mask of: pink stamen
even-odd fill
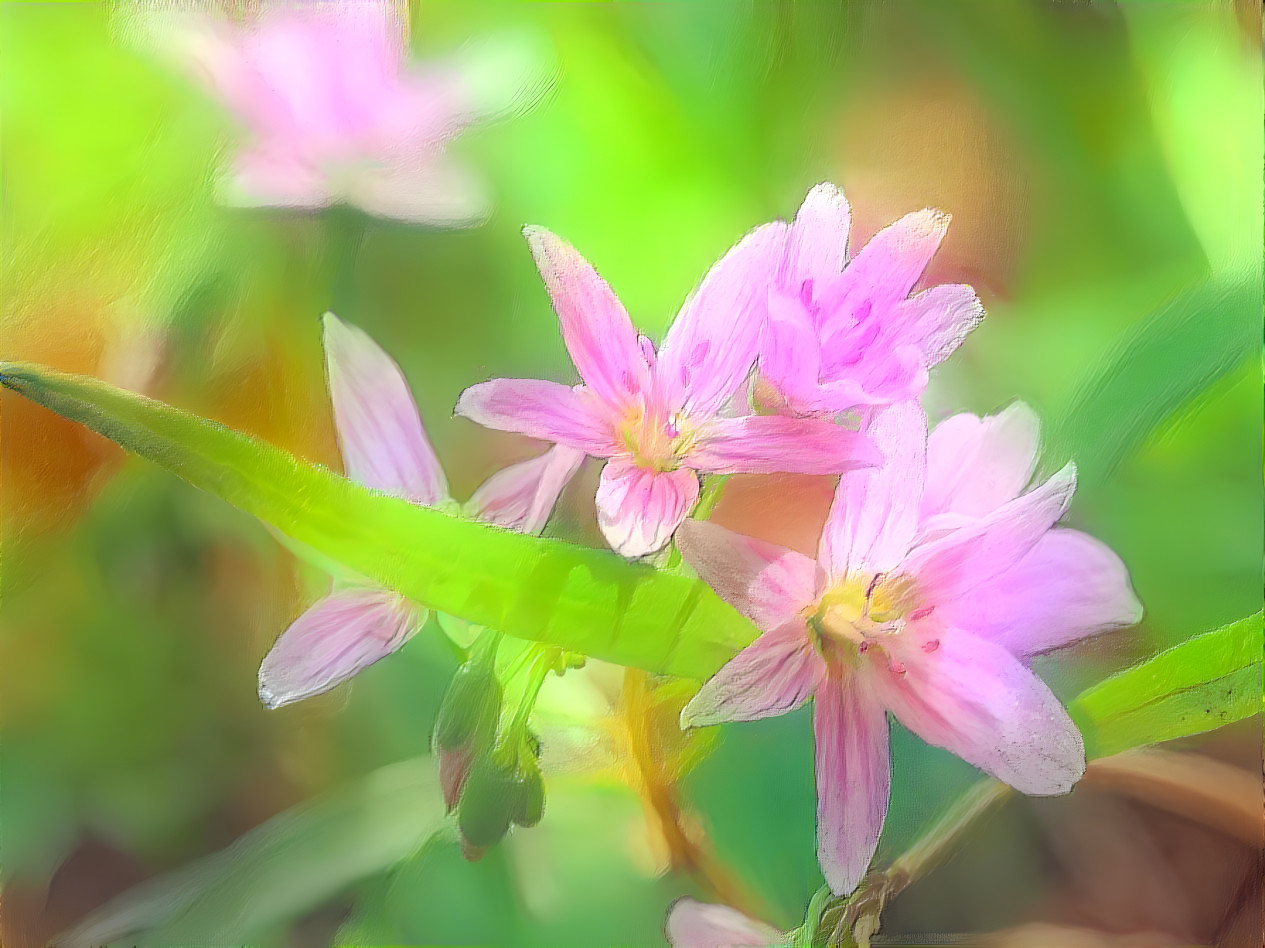
[[[931,614],[934,610],[934,605],[930,605],[919,608],[908,615],[908,621],[916,621],[924,618]]]
[[[894,675],[903,676],[906,674],[907,670],[906,666],[902,663],[898,661],[892,661],[889,665],[889,669]]]
[[[863,640],[858,646],[858,654],[864,654],[872,647],[873,643],[868,640]]]
[[[922,650],[928,654],[936,651],[940,645],[940,641],[937,639],[931,639],[922,644]]]

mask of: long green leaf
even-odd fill
[[[1104,756],[1142,745],[1200,733],[1254,714],[1261,708],[1262,612],[1215,630],[1198,635],[1086,690],[1072,702],[1069,711],[1085,736],[1091,758]]]
[[[226,849],[125,892],[54,942],[67,948],[118,943],[155,945],[252,943],[338,894],[357,881],[381,871],[409,857],[446,826],[432,759],[418,758],[382,767],[346,790],[285,811],[241,837]]]
[[[517,637],[549,643],[611,662],[684,677],[706,678],[758,634],[755,628],[698,580],[626,562],[611,553],[523,535],[449,515],[370,490],[324,468],[308,464],[273,446],[202,418],[95,380],[25,363],[0,363],[0,384],[117,442],[356,572],[432,608]]]

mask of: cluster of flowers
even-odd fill
[[[931,430],[919,403],[932,367],[952,353],[983,315],[970,286],[941,284],[911,295],[948,228],[948,216],[928,210],[907,215],[849,254],[849,206],[834,185],[812,188],[792,222],[771,222],[751,232],[716,263],[687,300],[659,348],[639,333],[613,291],[573,247],[541,227],[525,232],[582,383],[495,379],[466,390],[456,412],[485,426],[552,443],[543,455],[494,474],[463,507],[449,499],[445,479],[398,365],[363,332],[327,314],[324,327],[329,386],[346,474],[371,488],[523,532],[541,531],[561,491],[587,455],[605,460],[595,498],[598,524],[614,551],[629,558],[652,555],[674,541],[687,564],[764,633],[704,685],[682,714],[682,727],[756,719],[789,711],[814,698],[819,864],[835,894],[854,890],[874,853],[888,804],[888,711],[912,731],[1028,794],[1066,793],[1085,769],[1082,739],[1064,709],[1026,664],[1029,656],[1140,618],[1124,566],[1109,549],[1083,533],[1057,526],[1076,487],[1072,464],[1033,487],[1038,422],[1022,404],[986,418],[956,414]],[[387,3],[270,10],[246,33],[203,17],[164,34],[251,132],[225,187],[236,203],[316,207],[344,200],[375,214],[436,223],[469,222],[481,212],[475,188],[445,157],[445,144],[478,114],[456,69],[405,67],[403,28]],[[450,688],[435,736],[447,805],[458,806],[468,849],[478,853],[508,829],[539,820],[543,791],[523,707],[505,721],[492,659],[498,639],[481,638]],[[260,668],[260,697],[271,708],[327,690],[397,648],[426,621],[426,611],[388,590],[344,580],[284,632]],[[700,497],[700,476],[778,472],[841,476],[815,560],[689,517]],[[724,907],[682,901],[669,920],[669,938],[679,945],[766,944],[783,936]],[[557,655],[536,663],[538,676],[566,665]]]
[[[714,266],[682,309],[659,350],[637,331],[610,288],[574,249],[545,230],[526,232],[583,384],[574,387],[542,380],[492,380],[463,392],[456,411],[485,425],[556,443],[545,454],[495,474],[466,505],[467,514],[514,529],[537,532],[585,454],[607,460],[595,498],[599,523],[612,548],[627,557],[650,555],[673,539],[688,565],[764,633],[703,686],[681,716],[686,728],[786,713],[814,697],[819,859],[831,890],[846,894],[856,886],[873,856],[888,803],[888,711],[912,731],[1028,794],[1066,793],[1085,769],[1082,738],[1058,700],[1025,664],[1029,656],[1138,619],[1141,612],[1122,563],[1107,547],[1081,532],[1057,526],[1075,491],[1073,464],[1028,489],[1037,461],[1037,418],[1019,403],[994,416],[955,415],[931,430],[918,402],[932,366],[949,354],[982,316],[975,294],[966,286],[938,286],[910,296],[945,231],[946,218],[929,212],[907,215],[848,257],[849,207],[837,188],[825,183],[812,189],[792,223],[765,224],[743,239]],[[398,366],[362,332],[326,316],[325,341],[334,414],[348,476],[421,505],[448,504],[443,476]],[[261,668],[261,696],[273,706],[327,689],[395,649],[421,622],[419,611],[389,591],[356,588],[339,591],[310,609],[284,634]],[[841,475],[816,560],[688,517],[699,495],[699,475],[778,471]]]

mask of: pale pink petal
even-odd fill
[[[684,559],[717,594],[762,630],[772,630],[799,613],[815,600],[816,563],[810,558],[791,550],[735,533],[708,521],[686,520],[676,532],[677,547]]]
[[[526,227],[524,232],[559,319],[562,336],[573,361],[587,387],[610,406],[619,409],[626,405],[633,394],[644,391],[648,387],[649,369],[630,318],[611,288],[570,244],[541,227]]]
[[[699,483],[696,471],[686,468],[661,472],[618,459],[607,462],[601,473],[596,499],[599,527],[612,548],[625,557],[639,557],[656,551],[664,546],[698,499]]]
[[[1045,684],[1001,645],[958,629],[944,629],[937,648],[929,652],[912,644],[895,652],[894,658],[903,663],[897,672],[880,667],[877,661],[868,668],[872,684],[901,723],[932,745],[943,747],[1029,796],[1067,793],[1084,772],[1085,754],[1081,735],[1061,704]]]
[[[687,455],[688,462],[698,470],[715,473],[773,473],[832,474],[876,465],[882,461],[882,455],[867,436],[823,419],[769,415],[714,420],[704,428],[695,447]]]
[[[785,398],[793,410],[801,412],[818,411],[821,364],[820,340],[802,303],[775,288],[770,292],[768,318],[764,328],[759,359],[760,371],[777,392]]]
[[[682,728],[714,725],[725,722],[755,720],[783,714],[801,706],[818,685],[825,671],[824,663],[815,651],[803,618],[794,617],[772,631],[766,632],[741,651],[708,680],[681,712]]]
[[[335,200],[326,175],[307,161],[280,148],[245,150],[235,159],[231,174],[220,183],[220,197],[227,204],[238,207],[285,207],[315,209],[326,207]]]
[[[919,592],[925,602],[939,606],[969,594],[991,578],[1016,565],[1056,523],[1070,504],[1076,483],[1075,465],[1071,462],[1043,484],[997,509],[987,516],[921,545],[913,550],[902,569],[916,579]]]
[[[336,427],[347,477],[363,484],[429,506],[448,496],[444,473],[424,431],[415,403],[400,367],[362,329],[344,323],[330,312],[323,317],[324,342],[328,378]]]
[[[980,518],[1017,497],[1030,480],[1037,459],[1039,421],[1030,407],[1017,401],[1000,413],[982,418],[966,413],[955,415],[940,423],[930,435],[927,450],[927,484],[922,503],[923,517],[949,512]]]
[[[262,663],[259,672],[259,693],[261,701],[270,709],[325,692],[398,649],[425,622],[426,612],[411,606],[395,594],[385,589],[356,589],[336,592],[318,602],[296,619],[277,641]]]
[[[469,502],[476,518],[524,533],[537,534],[542,531],[561,491],[578,469],[585,456],[583,451],[557,444],[539,457],[512,465],[494,474],[475,491]]]
[[[875,235],[847,265],[840,280],[831,290],[832,299],[820,301],[841,315],[859,311],[866,303],[875,312],[881,312],[906,297],[923,273],[947,231],[950,216],[938,211],[927,209],[908,214]]]
[[[881,467],[846,473],[841,477],[822,536],[819,559],[826,573],[834,580],[852,573],[888,572],[900,564],[910,549],[918,527],[918,503],[923,489],[927,432],[925,416],[917,402],[907,401],[882,410],[866,429],[885,459]]]
[[[713,415],[744,381],[759,349],[762,324],[766,314],[768,292],[785,244],[786,224],[776,221],[753,230],[716,262],[678,313],[658,353],[655,375],[658,395],[670,409],[685,408],[688,413],[702,417]]]
[[[465,169],[445,158],[434,158],[420,164],[402,167],[372,165],[344,173],[345,185],[341,198],[373,215],[426,225],[455,227],[475,225],[485,220],[491,208],[485,185]]]
[[[752,919],[734,909],[724,905],[702,903],[688,898],[680,898],[672,905],[666,921],[665,935],[672,948],[776,948],[788,942],[782,933],[770,926]]]
[[[875,852],[888,805],[890,777],[888,725],[884,708],[868,691],[862,676],[842,680],[832,674],[817,690],[814,699],[815,771],[818,803],[817,808],[818,857],[825,879],[833,892],[840,895],[851,893],[864,875]]]
[[[897,304],[893,318],[893,322],[902,338],[915,344],[921,352],[926,366],[936,365],[950,355],[984,317],[983,307],[972,287],[962,284],[941,284],[933,287]]]
[[[961,597],[939,610],[945,622],[988,638],[1020,656],[1056,648],[1097,633],[1138,623],[1143,610],[1130,585],[1127,570],[1120,558],[1103,543],[1079,531],[1053,528],[1017,564],[977,587],[970,596]]]
[[[837,278],[844,267],[850,222],[850,209],[842,191],[832,184],[824,182],[810,189],[790,228],[787,250],[787,271],[783,284],[793,293],[800,293],[806,280],[818,285]],[[813,289],[810,285],[807,295],[811,298]]]
[[[863,359],[863,363],[854,370],[845,370],[837,376],[832,374],[829,381],[835,384],[852,382],[850,375],[855,375],[865,393],[862,405],[888,405],[904,400],[917,399],[925,390],[929,381],[929,372],[922,352],[913,345],[889,342],[882,344],[886,351],[880,356],[876,355]],[[829,390],[829,386],[823,385],[823,390]]]
[[[525,379],[495,379],[468,387],[459,398],[455,413],[491,429],[515,432],[534,438],[565,444],[595,456],[607,456],[617,451],[614,430],[600,403],[586,390],[543,380]]]

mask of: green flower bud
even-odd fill
[[[539,822],[543,814],[545,793],[543,779],[538,769],[534,763],[521,765],[515,776],[515,808],[512,821],[523,827],[531,827]]]
[[[502,688],[492,668],[487,664],[467,662],[458,668],[446,692],[437,717],[433,739],[436,750],[452,750],[471,744],[484,746],[494,737],[501,710]]]
[[[458,805],[458,824],[468,850],[480,850],[488,848],[501,840],[508,830],[517,805],[517,791],[514,770],[499,763],[490,755],[482,755],[471,764]]]

